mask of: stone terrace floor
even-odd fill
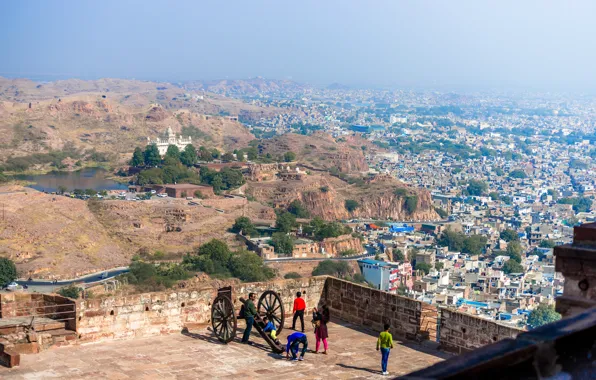
[[[376,336],[363,330],[356,329],[350,324],[338,322],[329,324],[329,355],[313,354],[315,341],[310,324],[307,332],[309,339],[309,350],[303,362],[290,362],[271,352],[266,344],[254,329],[251,339],[255,344],[248,346],[235,342],[225,345],[213,338],[209,328],[193,330],[189,333],[129,340],[114,341],[56,348],[38,354],[22,355],[20,367],[9,369],[0,367],[0,379],[81,379],[85,378],[104,379],[264,379],[276,378],[307,379],[335,379],[380,378],[380,353],[375,350]],[[426,346],[408,342],[396,342],[395,348],[391,353],[389,361],[390,376],[402,375],[438,362],[450,356]],[[281,334],[281,342],[292,331],[284,329]],[[242,331],[240,327],[238,337]]]

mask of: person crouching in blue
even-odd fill
[[[289,359],[290,351],[292,355],[292,361],[304,361],[304,356],[307,350],[308,345],[307,336],[303,333],[299,332],[295,332],[287,337],[288,342],[286,348],[286,358]],[[297,357],[298,350],[301,343],[303,346],[299,360]]]

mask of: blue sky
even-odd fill
[[[397,1],[321,1],[173,1],[110,1],[6,1],[0,2],[0,76],[52,79],[75,77],[83,79],[113,77],[172,81],[253,77],[284,78],[319,84],[337,82],[354,85],[399,86],[432,86],[565,89],[590,89],[596,85],[596,72],[593,68],[596,57],[596,1],[507,0],[493,1]]]

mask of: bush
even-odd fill
[[[13,261],[7,258],[0,258],[0,285],[6,285],[13,281],[17,278],[17,272],[16,267]]]
[[[280,231],[286,233],[288,233],[295,227],[296,223],[296,216],[288,212],[284,212],[277,216],[276,223],[276,228]]]
[[[467,189],[468,194],[474,196],[478,196],[482,195],[486,191],[488,187],[486,183],[486,182],[475,180],[470,180]]]
[[[354,200],[349,199],[345,201],[345,207],[347,211],[351,213],[352,212],[356,210],[359,206],[358,202]]]
[[[508,274],[513,273],[523,273],[524,269],[522,265],[512,258],[512,259],[508,260],[503,266],[503,269],[504,273]]]
[[[421,263],[417,263],[415,267],[415,270],[420,270],[427,274],[429,273],[431,268],[432,268],[431,265],[423,262],[419,262]]]
[[[507,242],[515,241],[519,241],[519,237],[516,231],[511,229],[506,229],[500,233],[500,238]]]
[[[296,154],[293,152],[289,151],[284,154],[284,161],[287,162],[291,162],[295,160],[296,158]]]
[[[240,251],[236,252],[231,256],[229,268],[233,276],[243,281],[253,282],[269,280],[275,276],[272,270],[264,265],[263,261],[256,253],[243,250]]]
[[[277,232],[272,235],[271,243],[274,248],[276,253],[282,254],[286,254],[290,255],[292,254],[295,242],[292,236],[281,232]]]
[[[394,190],[394,194],[399,198],[403,198],[407,196],[407,190],[404,188],[398,188]]]
[[[353,249],[349,249],[340,252],[340,256],[344,257],[347,256],[353,256],[357,254],[357,252]]]
[[[350,274],[350,269],[348,264],[344,261],[340,261],[324,260],[318,264],[316,268],[312,271],[312,276],[327,275],[334,276],[340,278],[344,278]]]
[[[294,215],[298,218],[308,218],[310,215],[309,211],[306,208],[302,202],[298,200],[293,200],[288,207],[288,212],[289,212]]]
[[[64,297],[75,299],[78,299],[81,292],[80,288],[74,285],[70,285],[67,287],[62,288],[57,291],[58,294]]]
[[[557,245],[556,244],[553,240],[549,239],[545,240],[543,240],[541,241],[539,246],[542,248],[553,248]]]
[[[237,217],[234,224],[231,229],[231,231],[235,233],[240,233],[242,230],[242,232],[246,237],[246,235],[251,236],[255,236],[257,235],[257,231],[252,222],[248,217]]]
[[[285,280],[286,279],[298,279],[303,277],[299,274],[300,273],[295,272],[290,272],[284,275]]]
[[[411,196],[406,196],[404,206],[405,204],[405,208],[409,214],[413,214],[417,209],[418,200],[418,196],[416,195],[409,195]]]
[[[532,328],[540,327],[540,326],[560,320],[562,318],[561,314],[556,312],[553,306],[541,304],[530,312],[527,323]]]

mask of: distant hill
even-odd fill
[[[332,90],[347,90],[351,88],[349,86],[338,83],[333,83],[329,85],[328,84],[327,89]]]
[[[181,87],[191,90],[197,90],[209,92],[227,96],[239,97],[246,96],[252,96],[260,94],[265,95],[269,95],[282,93],[288,93],[304,91],[308,86],[289,80],[274,80],[257,77],[243,80],[223,80],[195,81],[184,83]]]

